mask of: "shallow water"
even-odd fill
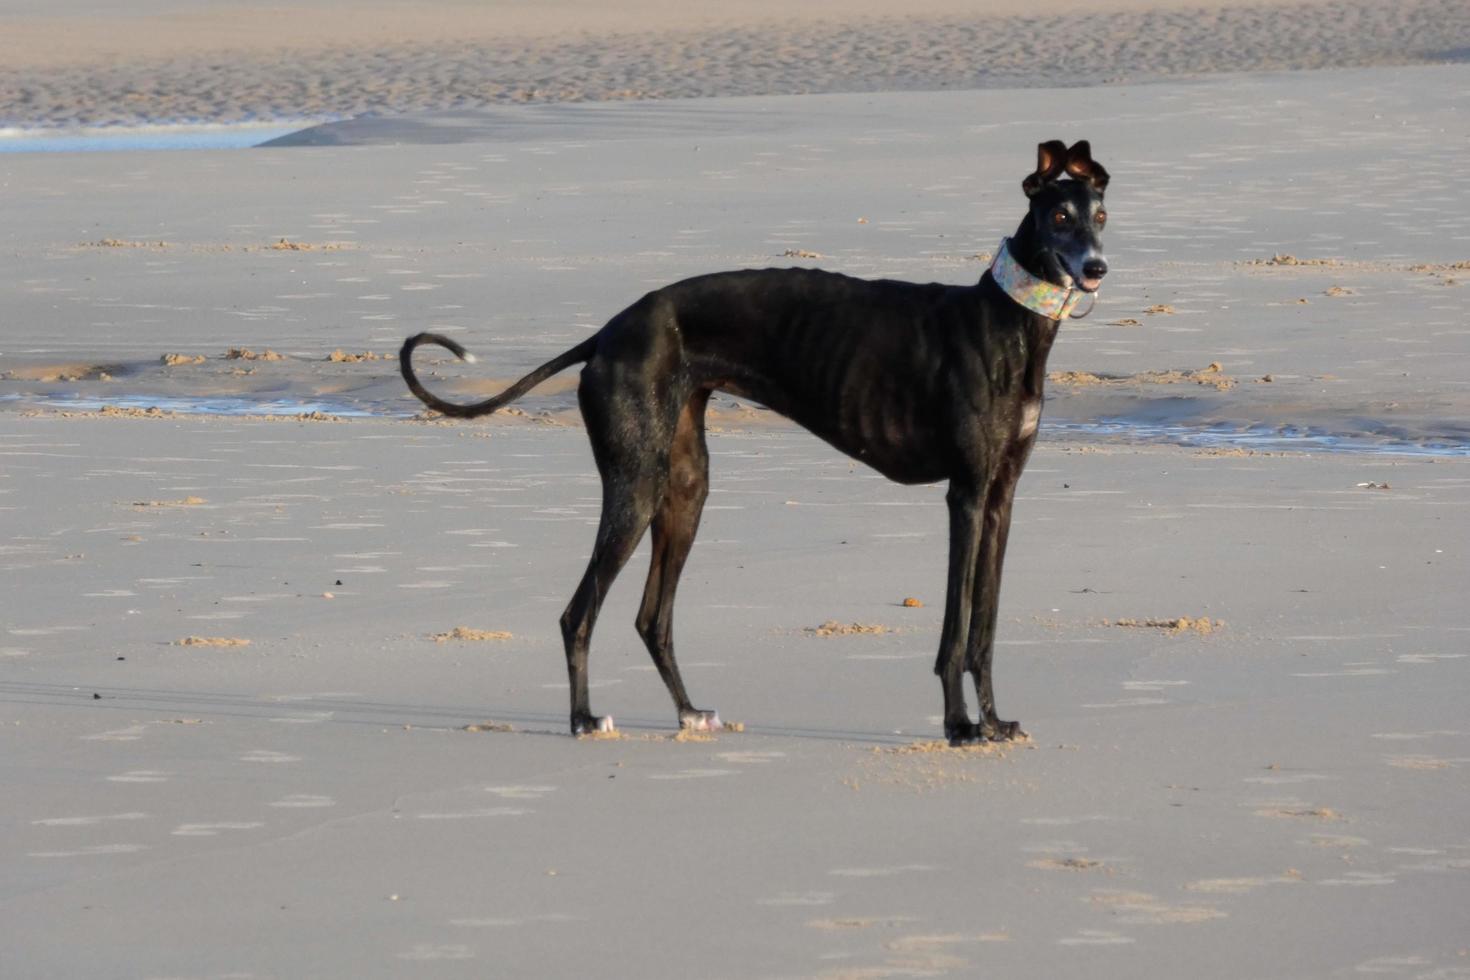
[[[78,396],[32,395],[0,395],[0,403],[17,402],[55,410],[93,412],[110,408],[131,411],[155,409],[173,414],[224,417],[291,417],[316,413],[347,418],[409,418],[413,413],[405,411],[380,411],[357,405],[321,399],[255,399],[246,397],[125,395],[106,398]]]
[[[1242,449],[1283,452],[1321,452],[1428,457],[1470,457],[1470,440],[1445,437],[1413,439],[1376,436],[1366,433],[1336,433],[1318,427],[1296,426],[1240,426],[1219,423],[1202,425],[1170,424],[1123,419],[1104,419],[1090,422],[1043,422],[1042,431],[1065,437],[1101,437],[1128,442],[1169,444],[1195,448]]]
[[[166,124],[132,127],[86,127],[63,129],[34,128],[0,128],[0,153],[64,153],[153,150],[201,150],[251,148],[325,121],[320,119],[293,119],[234,124]]]
[[[1323,426],[1165,422],[1114,417],[1088,421],[1042,421],[1043,438],[1169,445],[1208,449],[1234,449],[1280,452],[1338,453],[1427,457],[1470,457],[1470,436],[1449,434],[1433,436],[1411,437],[1361,431],[1333,431]],[[395,408],[375,403],[321,398],[252,398],[248,397],[123,395],[105,398],[67,395],[17,394],[0,396],[0,403],[19,403],[58,410],[95,411],[112,408],[134,411],[156,409],[180,415],[223,417],[290,417],[317,414],[348,418],[406,419],[418,414],[419,409]]]

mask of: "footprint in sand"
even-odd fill
[[[1034,853],[1050,855],[1086,852],[1088,848],[1080,842],[1073,840],[1047,840],[1024,845],[1020,848],[1023,853]]]
[[[164,771],[142,770],[134,770],[123,773],[106,777],[106,781],[121,783],[162,783],[171,780],[176,773]]]
[[[136,724],[127,727],[90,735],[79,736],[80,740],[118,742],[139,740],[146,731],[146,726],[142,724]]]
[[[461,811],[435,812],[414,814],[415,819],[424,820],[453,820],[476,819],[519,816],[531,814],[536,811],[527,808],[505,807],[492,807]]]
[[[1344,819],[1339,813],[1329,808],[1290,804],[1283,806],[1268,806],[1259,808],[1255,811],[1255,815],[1269,818],[1328,821],[1338,821]]]
[[[300,693],[263,696],[262,700],[278,703],[286,703],[316,701],[327,701],[364,698],[363,692],[337,691],[324,692]]]
[[[1465,658],[1468,654],[1456,653],[1454,654],[1405,654],[1397,657],[1395,662],[1406,664],[1430,664],[1445,661]]]
[[[331,796],[308,794],[293,794],[268,804],[269,806],[279,808],[323,808],[335,806],[336,802]]]
[[[1302,879],[1299,874],[1287,874],[1268,877],[1247,877],[1203,879],[1184,884],[1185,890],[1211,894],[1225,894],[1232,895],[1247,894],[1273,884],[1287,884],[1300,883]]]
[[[1127,708],[1161,705],[1169,703],[1168,699],[1152,697],[1136,697],[1132,698],[1124,698],[1113,702],[1085,703],[1080,706],[1086,709],[1104,709]]]
[[[1080,931],[1074,935],[1057,940],[1058,945],[1071,946],[1115,946],[1132,944],[1137,940],[1113,931],[1105,930],[1086,929]]]
[[[1442,976],[1451,977],[1454,973],[1430,973],[1422,969],[1432,965],[1431,961],[1423,957],[1412,955],[1406,956],[1390,956],[1376,957],[1358,964],[1354,968],[1354,973],[1374,975],[1410,975],[1420,977]]]
[[[407,951],[398,954],[398,959],[410,961],[431,961],[464,960],[474,959],[476,954],[469,946],[458,944],[437,945],[433,944],[420,944]]]
[[[780,751],[732,751],[730,752],[717,753],[716,757],[726,762],[737,765],[758,764],[768,763],[780,758],[784,758],[786,754]]]
[[[709,778],[738,774],[739,770],[711,768],[691,768],[668,773],[657,773],[649,774],[648,778],[654,780],[683,780]]]
[[[1113,869],[1102,861],[1090,858],[1075,856],[1063,857],[1065,858],[1048,857],[1027,862],[1026,866],[1031,869],[1054,871],[1072,871],[1076,872],[1091,871],[1106,873],[1112,873]]]
[[[1269,775],[1261,775],[1246,777],[1242,781],[1249,783],[1268,785],[1286,785],[1309,782],[1324,781],[1331,781],[1338,778],[1334,776],[1307,772],[1298,773],[1280,772],[1274,772]]]
[[[1256,816],[1283,819],[1308,820],[1327,822],[1338,822],[1346,819],[1342,814],[1328,807],[1319,806],[1305,801],[1297,797],[1279,797],[1262,800],[1240,802],[1238,806],[1253,808]]]
[[[1146,925],[1197,923],[1226,917],[1227,913],[1211,906],[1201,905],[1171,905],[1150,894],[1137,892],[1106,890],[1096,890],[1086,900],[1093,904],[1103,906],[1116,916],[1115,921],[1125,924]]]
[[[1294,672],[1291,676],[1303,678],[1310,678],[1315,679],[1337,677],[1351,677],[1389,675],[1397,672],[1392,669],[1366,666],[1358,666],[1338,671],[1298,672]]]
[[[1324,886],[1342,886],[1355,887],[1389,885],[1396,883],[1396,879],[1390,875],[1381,873],[1366,872],[1348,872],[1340,877],[1320,880],[1318,884]]]
[[[1470,870],[1470,857],[1455,858],[1455,857],[1440,856],[1432,859],[1397,866],[1396,870],[1403,871],[1425,871],[1439,873]],[[1389,850],[1401,853],[1415,851],[1431,854],[1443,854],[1432,849],[1419,849],[1404,848]]]
[[[1162,693],[1169,688],[1187,686],[1192,682],[1185,680],[1132,680],[1123,682],[1122,686],[1124,690],[1143,692]]]
[[[799,907],[824,906],[832,904],[836,897],[836,893],[824,891],[798,892],[784,892],[774,897],[758,899],[756,905],[774,907]]]
[[[829,870],[828,874],[832,876],[854,878],[863,878],[886,877],[915,873],[924,873],[936,870],[935,866],[923,864],[898,865],[900,866],[874,867],[840,868]]]
[[[523,799],[530,800],[539,799],[552,792],[556,791],[558,787],[542,785],[506,785],[485,787],[485,792],[493,794],[503,799]]]
[[[273,717],[268,720],[274,723],[295,724],[319,724],[331,720],[336,714],[332,711],[319,711],[317,712],[305,712],[293,715]]]
[[[1470,759],[1461,757],[1451,758],[1443,758],[1426,755],[1404,755],[1386,757],[1383,762],[1393,767],[1418,771],[1439,771],[1458,767],[1470,761]]]
[[[1370,736],[1377,739],[1398,741],[1417,740],[1447,736],[1456,736],[1464,733],[1457,730],[1432,730],[1420,732],[1406,732],[1376,733]]]
[[[546,913],[537,915],[468,918],[458,918],[449,920],[449,925],[464,928],[509,928],[538,923],[550,923],[555,924],[585,921],[578,917],[562,913]]]
[[[116,821],[130,821],[148,819],[148,815],[140,812],[129,812],[117,814],[105,815],[44,818],[32,820],[31,825],[38,826],[63,828],[70,827],[88,827]]]
[[[196,837],[217,836],[224,831],[257,829],[265,825],[261,822],[220,822],[216,823],[189,823],[181,824],[170,833],[175,836],[192,836]]]
[[[1043,817],[1023,818],[1020,822],[1025,825],[1042,826],[1069,826],[1083,823],[1100,822],[1105,822],[1118,819],[1107,815],[1096,814],[1074,817]]]
[[[147,845],[128,843],[97,845],[71,850],[29,852],[28,857],[50,859],[96,856],[103,856],[136,853],[148,849]]]
[[[808,920],[805,924],[807,928],[830,931],[839,931],[902,926],[917,921],[913,916],[901,916],[849,916]]]
[[[903,936],[883,944],[886,950],[899,953],[933,953],[959,945],[977,943],[1008,942],[1011,938],[1009,934],[1003,931],[975,934],[916,934]],[[945,968],[936,961],[926,964],[940,970]],[[959,968],[968,965],[963,961],[956,961]]]
[[[600,679],[591,681],[588,686],[590,691],[608,687],[622,683],[621,679]],[[560,682],[549,682],[541,685],[542,689],[555,690],[569,690],[569,682],[562,681]]]

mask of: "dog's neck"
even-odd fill
[[[1016,238],[1002,240],[989,271],[997,286],[1014,301],[1026,309],[1055,321],[1060,321],[1069,318],[1085,294],[1074,286],[1063,287],[1050,282],[1040,275],[1039,271],[1024,264],[1022,256],[1030,257],[1030,250],[1018,245]]]

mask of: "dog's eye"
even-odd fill
[[[1053,216],[1053,223],[1057,226],[1064,226],[1070,222],[1071,217],[1066,211],[1056,211]]]
[[[1106,224],[1107,218],[1107,213],[1104,211],[1099,211],[1095,218],[1095,224],[1100,228]]]

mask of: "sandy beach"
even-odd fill
[[[634,4],[615,14],[578,5],[429,5],[411,28],[385,8],[296,3],[297,31],[261,31],[262,7],[149,0],[121,19],[106,5],[0,2],[0,126],[63,127],[342,116],[253,150],[0,154],[0,589],[0,893],[6,978],[541,977],[885,978],[890,977],[1470,978],[1470,727],[1466,723],[1470,484],[1470,237],[1463,163],[1470,89],[1464,9],[1442,2],[1219,8],[1207,15],[1182,3],[995,5],[983,23],[1009,41],[967,58],[982,23],[964,3],[928,0],[895,32],[880,6]],[[1052,356],[1041,442],[1021,483],[1001,605],[997,697],[1031,741],[960,750],[942,746],[933,659],[944,609],[945,488],[895,486],[759,407],[722,395],[711,406],[712,493],[679,598],[676,638],[692,694],[742,730],[681,740],[667,696],[633,628],[647,543],[611,592],[592,647],[593,704],[618,718],[621,739],[570,739],[558,617],[591,546],[600,489],[568,373],[492,420],[452,424],[420,414],[391,360],[404,335],[432,327],[481,355],[475,366],[424,357],[435,388],[465,398],[490,392],[581,339],[649,288],[718,268],[807,265],[868,277],[971,283],[1024,211],[1019,186],[1041,139],[1087,137],[1110,172],[1109,277],[1092,316],[1065,324]],[[1060,41],[1024,17],[1069,24],[1104,10],[1136,40],[1099,30],[1093,53],[1030,77],[1013,42],[1026,35],[1044,66]],[[244,84],[211,91],[197,81],[212,56]],[[492,86],[487,50],[527,59]],[[452,76],[474,62],[476,96],[454,102]],[[224,23],[240,26],[226,55],[204,45]],[[300,79],[330,70],[342,88],[316,91]]]
[[[1208,0],[1006,0],[977,6],[962,0],[915,0],[899,14],[876,0],[730,4],[652,0],[597,5],[567,0],[481,4],[440,0],[406,7],[314,0],[265,4],[148,0],[119,15],[115,4],[37,9],[31,0],[14,0],[0,7],[0,130],[349,117],[371,111],[431,111],[508,104],[852,92],[1107,85],[1217,73],[1464,62],[1470,47],[1470,9],[1460,0],[1343,0],[1273,3]]]

